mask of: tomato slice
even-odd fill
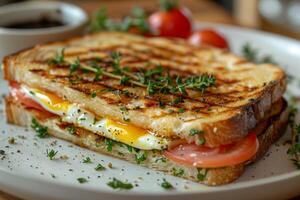
[[[166,157],[175,162],[180,164],[193,167],[206,168],[214,168],[221,167],[230,166],[242,163],[252,158],[256,153],[258,149],[259,145],[258,140],[255,133],[250,133],[246,138],[234,143],[229,145],[225,145],[215,148],[211,148],[202,146],[198,146],[195,144],[186,144],[180,145],[171,150],[167,150],[163,153]]]
[[[20,84],[19,84],[15,82],[11,82],[9,83],[11,90],[11,95],[19,102],[25,107],[27,108],[31,108],[39,110],[45,112],[49,112],[46,110],[39,104],[27,96],[20,90]]]

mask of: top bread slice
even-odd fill
[[[246,136],[267,114],[271,110],[272,104],[279,100],[285,91],[286,85],[285,74],[281,68],[272,64],[255,64],[233,54],[228,51],[205,46],[201,47],[195,47],[180,39],[169,39],[156,37],[150,38],[125,33],[109,32],[104,32],[37,46],[6,57],[3,62],[3,67],[5,79],[52,92],[71,102],[77,103],[99,116],[121,121],[126,117],[132,124],[150,130],[155,134],[164,137],[185,138],[189,141],[196,141],[199,135],[191,136],[190,129],[203,130],[207,146],[215,146],[228,143]],[[167,99],[169,103],[177,97],[172,95],[160,95],[152,96],[148,95],[145,88],[129,86],[121,86],[119,81],[107,77],[97,82],[93,81],[94,74],[80,72],[77,76],[84,77],[75,83],[69,81],[69,68],[58,66],[49,65],[47,61],[56,56],[63,48],[65,61],[74,62],[78,57],[82,63],[87,63],[92,60],[97,60],[103,67],[111,67],[111,60],[110,55],[113,51],[122,53],[121,65],[130,68],[150,68],[155,65],[160,64],[174,74],[182,75],[201,74],[205,73],[214,75],[216,79],[215,87],[209,87],[204,93],[196,92],[189,93],[189,98],[178,104],[168,103],[163,109],[159,103],[161,99]],[[98,91],[96,98],[91,98],[92,91]],[[122,93],[124,90],[129,91],[130,95]]]

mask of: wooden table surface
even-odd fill
[[[70,0],[66,2],[74,3],[80,6],[87,11],[90,16],[94,12],[100,8],[105,7],[109,15],[110,16],[115,18],[125,16],[129,9],[130,11],[134,6],[139,6],[151,11],[156,9],[158,5],[156,0],[102,0],[101,2],[97,0]],[[189,8],[192,12],[194,21],[204,21],[222,23],[230,24],[234,24],[234,21],[230,14],[221,7],[211,1],[207,0],[182,0],[180,5],[184,5]],[[9,194],[0,191],[0,200],[22,200]]]

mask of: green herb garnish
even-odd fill
[[[199,134],[203,134],[205,132],[203,130],[191,129],[189,133],[190,136],[194,136]]]
[[[83,159],[83,163],[87,163],[85,164],[89,163],[92,163],[92,161],[90,157],[87,157]]]
[[[176,169],[177,168],[172,168],[172,173],[175,177],[176,176],[180,177],[184,175],[184,170],[182,168]]]
[[[78,178],[77,179],[77,180],[80,184],[88,182],[87,181],[87,179],[82,177]]]
[[[123,182],[115,178],[113,178],[113,180],[107,183],[107,185],[114,189],[120,189],[129,190],[133,188],[133,185],[131,183]]]
[[[258,50],[254,48],[249,44],[251,43],[247,43],[243,45],[242,49],[242,53],[243,57],[244,57],[248,60],[255,63],[269,63],[276,64],[276,63],[270,55],[265,56],[260,59],[258,57]]]
[[[291,159],[295,166],[299,169],[300,169],[300,122],[299,124],[295,124],[295,117],[297,112],[297,108],[295,107],[291,107],[289,113],[288,120],[291,130],[291,146],[288,150],[287,153],[292,157]]]
[[[197,168],[198,173],[197,174],[197,180],[200,181],[204,181],[206,177],[208,170],[206,169]]]
[[[136,154],[135,155],[135,159],[137,163],[138,164],[139,164],[146,160],[147,158],[147,152],[145,151],[140,151]]]
[[[151,31],[147,22],[147,17],[146,13],[142,8],[136,7],[132,9],[132,11],[130,15],[125,17],[122,21],[118,21],[110,19],[107,15],[106,9],[103,9],[103,8],[96,12],[92,18],[91,22],[90,29],[92,32],[101,31],[119,31],[126,32],[132,29],[133,28],[138,30],[141,34],[148,33]]]
[[[74,63],[64,63],[70,65],[70,75],[71,75],[77,70],[82,70],[91,72],[96,74],[95,79],[99,79],[100,76],[104,76],[119,80],[121,84],[126,85],[133,85],[141,87],[146,88],[148,95],[163,94],[173,94],[179,96],[175,103],[183,102],[183,97],[188,95],[188,90],[194,90],[198,91],[202,93],[209,87],[214,86],[216,81],[215,77],[211,75],[205,74],[197,76],[189,76],[185,77],[177,76],[170,76],[167,69],[166,71],[161,65],[157,65],[156,68],[147,70],[142,70],[136,73],[132,73],[124,67],[120,66],[121,54],[118,52],[112,52],[111,54],[113,71],[106,71],[99,67],[95,67],[95,65],[90,66],[81,64],[78,58]],[[179,111],[181,112],[184,110],[180,109]],[[70,76],[70,80],[71,80],[72,76]]]
[[[53,160],[56,155],[56,154],[59,152],[52,149],[50,150],[47,149],[46,151],[47,157],[49,157],[50,160]]]
[[[63,48],[60,53],[56,53],[58,54],[53,58],[48,60],[48,64],[58,65],[60,64],[64,64],[65,60],[64,59],[64,53],[65,49]]]
[[[76,130],[75,126],[71,125],[68,125],[70,126],[66,126],[68,127],[66,128],[69,133],[73,135],[76,134]]]
[[[165,178],[163,178],[163,182],[161,183],[161,187],[163,187],[165,189],[173,189],[174,188],[172,184],[168,182]]]
[[[110,139],[106,138],[105,138],[104,142],[106,146],[107,151],[111,152],[112,150],[113,144],[114,146],[114,141]]]
[[[98,163],[96,167],[95,168],[96,171],[101,171],[106,169],[104,166],[99,163]]]
[[[45,138],[49,136],[48,133],[48,127],[44,126],[43,126],[40,124],[39,123],[35,118],[32,118],[32,119],[31,123],[32,122],[31,126],[35,131],[37,133],[36,135],[40,138]]]

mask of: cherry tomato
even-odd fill
[[[215,148],[211,148],[203,146],[198,146],[194,144],[188,144],[180,145],[171,150],[167,150],[163,153],[166,157],[175,162],[180,164],[193,167],[208,168],[214,168],[221,167],[230,166],[242,163],[252,158],[256,153],[258,149],[259,144],[256,136],[254,133],[250,133],[246,138],[239,141],[233,144],[223,146]]]
[[[20,90],[20,86],[19,84],[15,82],[11,82],[10,85],[11,91],[11,95],[19,101],[23,106],[27,108],[31,108],[39,110],[45,112],[49,112],[46,110],[39,104],[27,96]]]
[[[188,39],[188,40],[192,45],[199,46],[203,44],[210,45],[218,48],[227,49],[229,48],[228,44],[225,38],[215,31],[211,29],[204,29],[193,33]]]
[[[189,18],[187,15],[185,10],[183,9],[174,8],[174,9],[167,11],[158,11],[149,16],[148,20],[150,27],[151,31],[155,34],[154,35],[166,37],[175,37],[188,38],[191,33],[191,30],[192,26]]]

